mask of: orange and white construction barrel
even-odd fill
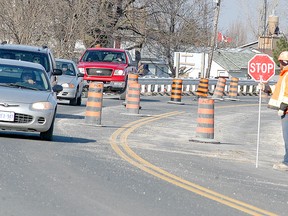
[[[88,97],[87,99],[85,115],[85,123],[90,124],[101,125],[102,104],[103,100],[103,92],[104,84],[101,82],[91,82],[89,85]]]

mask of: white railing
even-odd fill
[[[171,93],[173,78],[139,78],[138,81],[141,85],[141,95],[170,95]],[[239,80],[238,85],[238,95],[243,96],[247,96],[258,95],[259,91],[258,87],[258,83],[253,80]],[[182,93],[188,95],[195,95],[200,81],[200,79],[182,79]],[[210,95],[212,95],[216,87],[218,80],[216,79],[209,79],[208,86],[208,91]],[[226,80],[225,90],[224,91],[224,95],[229,94],[230,80]],[[271,80],[270,84],[275,84]]]

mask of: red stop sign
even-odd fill
[[[262,54],[257,54],[253,57],[252,57],[248,63],[248,73],[256,82],[267,81],[272,77],[275,75],[275,62],[268,56],[270,55]]]

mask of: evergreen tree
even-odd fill
[[[284,51],[288,51],[288,42],[286,37],[281,37],[279,41],[277,41],[276,46],[276,47],[273,51],[273,59],[275,63],[279,66],[280,66],[279,63],[278,58],[281,52]]]

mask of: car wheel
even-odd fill
[[[126,98],[127,85],[127,81],[128,77],[127,79],[126,77],[125,86],[119,93],[119,100],[125,100]]]
[[[53,138],[54,122],[55,120],[55,113],[50,127],[47,131],[43,132],[40,132],[40,137],[42,140],[51,141]],[[55,112],[56,114],[56,111]]]
[[[71,99],[69,104],[75,106],[77,105],[77,101],[78,97],[77,98],[78,92],[78,90],[75,95],[75,98]]]
[[[77,99],[77,103],[76,104],[77,106],[81,106],[82,99],[82,95],[80,93],[80,95]]]
[[[71,99],[69,103],[69,104],[74,106],[77,105],[77,97],[76,97],[72,99]]]

